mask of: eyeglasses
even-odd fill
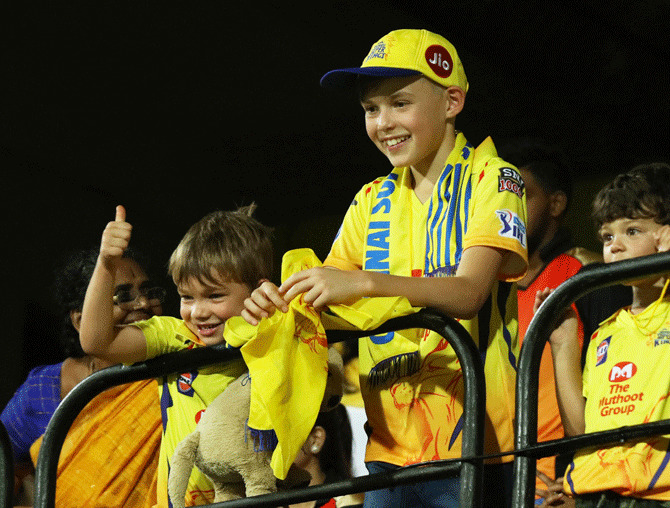
[[[153,307],[161,305],[164,301],[166,293],[165,289],[161,287],[153,287],[149,288],[140,288],[139,291],[133,288],[131,289],[119,289],[113,297],[114,304],[125,310],[131,310],[137,307],[140,298],[145,298],[149,306]]]

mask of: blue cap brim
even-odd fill
[[[355,85],[357,77],[361,75],[365,76],[385,78],[392,77],[403,77],[421,74],[419,71],[401,68],[383,67],[358,67],[356,68],[350,68],[334,70],[327,73],[320,79],[320,85],[325,88],[334,89],[346,89],[351,88]]]

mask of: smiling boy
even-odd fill
[[[670,418],[670,376],[668,372],[670,356],[670,302],[666,295],[667,277],[652,276],[626,283],[633,289],[633,304],[615,313],[592,335],[587,352],[583,375],[580,368],[580,351],[577,339],[577,321],[573,311],[568,311],[550,338],[559,406],[566,435],[579,435]],[[578,450],[564,477],[564,490],[575,497],[576,507],[634,507],[670,506],[670,471],[667,467],[670,443],[668,436],[651,436],[603,449],[591,448]],[[650,255],[670,250],[670,166],[661,162],[640,166],[617,177],[599,192],[594,202],[593,214],[603,246],[603,259],[608,263]],[[551,291],[547,289],[537,294],[536,309]]]
[[[180,295],[180,319],[164,316],[154,318],[124,327],[115,327],[112,318],[115,269],[129,243],[132,227],[126,220],[125,208],[118,206],[115,220],[108,224],[103,234],[97,263],[87,290],[82,312],[80,336],[82,347],[87,353],[115,362],[131,363],[142,361],[175,351],[226,343],[223,334],[225,322],[244,308],[244,300],[261,279],[272,277],[272,255],[271,230],[251,217],[254,206],[230,212],[217,211],[206,216],[190,228],[170,258],[169,270]],[[167,481],[170,461],[176,446],[184,437],[193,431],[202,412],[229,384],[246,370],[245,362],[239,361],[202,368],[189,372],[165,376],[159,382],[163,429],[159,461],[157,490],[158,506],[168,508]],[[189,481],[185,506],[213,503],[214,495],[212,483],[195,467]]]
[[[445,38],[425,30],[399,30],[389,33],[373,45],[361,67],[336,70],[325,75],[320,83],[327,88],[357,89],[364,112],[367,135],[394,167],[391,173],[364,186],[354,198],[323,267],[309,269],[290,276],[279,288],[266,281],[246,301],[243,317],[253,325],[276,310],[286,311],[288,302],[303,292],[305,301],[320,310],[331,304],[349,303],[368,296],[404,296],[416,307],[432,307],[460,320],[480,348],[487,378],[487,404],[486,453],[513,450],[513,431],[515,368],[518,349],[515,281],[524,275],[527,263],[525,228],[526,213],[522,182],[516,170],[498,157],[490,139],[475,149],[455,127],[455,118],[462,111],[469,83],[455,49]],[[408,330],[362,339],[359,346],[361,385],[368,421],[367,468],[374,473],[418,462],[460,457],[463,396],[462,372],[454,351],[440,335],[426,330]],[[459,479],[450,479],[366,492],[365,506],[458,506]],[[493,502],[510,498],[511,456],[486,466],[487,484],[496,484]]]

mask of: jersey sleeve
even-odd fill
[[[147,360],[164,354],[185,349],[188,341],[196,342],[195,337],[191,337],[191,333],[181,320],[168,316],[154,316],[148,320],[135,323],[130,326],[136,326],[143,332],[147,346]]]
[[[526,207],[525,192],[521,178],[518,172],[499,158],[494,158],[480,168],[476,168],[472,175],[472,204],[468,227],[463,242],[463,250],[475,246],[486,246],[502,249],[509,252],[498,275],[500,279],[507,281],[519,280],[525,274],[528,263],[526,223]]]

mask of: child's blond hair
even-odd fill
[[[246,284],[252,291],[262,279],[271,279],[273,270],[272,229],[264,225],[252,217],[257,205],[253,204],[230,211],[216,211],[209,214],[191,226],[170,257],[168,272],[178,287],[192,278],[196,278],[202,284],[221,282],[219,279]]]

